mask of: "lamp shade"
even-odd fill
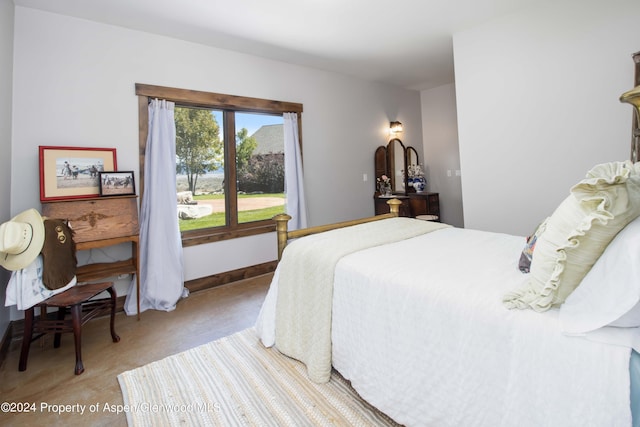
[[[395,133],[402,132],[403,130],[403,126],[401,122],[397,121],[393,121],[391,122],[390,123],[390,132]]]

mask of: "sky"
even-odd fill
[[[236,125],[237,131],[245,127],[248,131],[248,135],[252,135],[256,131],[263,125],[278,124],[283,124],[283,117],[264,114],[248,113],[236,113]],[[222,112],[214,110],[212,112],[222,131],[223,129]]]

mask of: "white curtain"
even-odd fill
[[[303,179],[302,161],[299,141],[297,113],[284,113],[284,141],[285,163],[285,182],[286,204],[286,211],[293,219],[289,221],[288,228],[293,230],[307,227],[307,215]]]
[[[154,309],[165,311],[172,311],[180,297],[189,294],[184,287],[183,254],[176,208],[176,134],[174,118],[174,102],[155,99],[148,105],[149,119],[144,168],[144,191],[141,205],[140,224],[140,282],[141,292],[140,310]],[[136,314],[136,296],[135,281],[132,281],[125,305],[125,311],[129,314]]]

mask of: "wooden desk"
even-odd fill
[[[78,282],[89,282],[117,276],[124,274],[136,274],[137,318],[140,319],[139,229],[138,220],[137,195],[129,196],[107,197],[49,202],[42,203],[42,212],[44,217],[63,219],[67,220],[74,233],[74,240],[78,251],[111,246],[130,242],[132,247],[131,257],[127,259],[108,263],[95,263],[78,266],[76,273]]]

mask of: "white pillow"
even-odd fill
[[[640,327],[640,216],[627,225],[612,241],[579,285],[560,308],[559,318],[562,332],[577,334],[589,332],[604,326],[633,327]]]
[[[640,214],[640,164],[634,165],[629,161],[599,164],[592,168],[585,178],[571,188],[571,193],[558,207],[547,221],[545,230],[537,239],[535,250],[531,263],[530,276],[524,285],[505,294],[502,302],[507,308],[530,309],[541,312],[562,304],[580,283],[619,231]]]

